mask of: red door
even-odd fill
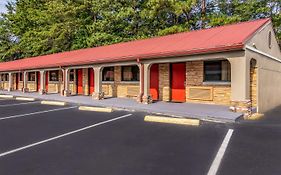
[[[186,74],[185,75],[186,69],[186,64],[184,63],[176,63],[171,65],[171,93],[172,101],[177,102],[185,102],[186,100],[185,90],[185,86]]]
[[[90,67],[88,73],[89,71],[89,93],[91,96],[94,92],[94,70],[91,68]]]
[[[48,76],[48,72],[46,72],[45,75],[45,86],[46,94],[48,91],[48,79],[49,81]]]
[[[83,95],[83,80],[82,69],[78,69],[77,72],[77,91],[79,95]]]
[[[150,73],[150,93],[152,97],[153,100],[158,100],[159,94],[159,66],[158,64],[154,64],[151,66]]]
[[[37,91],[41,90],[40,89],[40,80],[41,76],[40,78],[40,72],[37,72]]]

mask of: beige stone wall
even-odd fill
[[[30,92],[35,91],[37,91],[37,86],[36,82],[30,81],[27,82],[27,87]]]
[[[124,97],[135,98],[139,95],[140,89],[139,83],[135,82],[122,82],[121,79],[121,66],[115,66],[114,71],[114,85],[111,85],[112,89],[112,96],[119,97]]]
[[[4,89],[7,90],[9,86],[9,82],[7,81],[6,81],[2,84],[4,84]]]
[[[16,78],[17,74],[13,74],[13,90],[17,90],[16,85]]]
[[[77,84],[76,77],[76,70],[74,70],[74,81],[69,82],[69,90],[71,91],[71,95],[76,95],[77,93],[77,86],[76,82]]]
[[[48,93],[59,93],[60,91],[60,86],[59,82],[49,82],[48,87]]]
[[[168,63],[164,64],[159,64],[159,100],[164,101],[170,101],[170,73],[169,75],[170,64]]]
[[[82,70],[83,80],[83,91],[84,95],[89,95],[89,81],[88,72],[88,68],[86,68]]]
[[[250,97],[252,102],[252,106],[255,107],[257,106],[257,67],[251,67],[250,74]]]
[[[48,84],[48,93],[60,93],[63,89],[63,76],[62,71],[59,71],[59,81],[51,81],[47,80],[49,81]],[[48,74],[48,78],[50,78],[50,74],[49,76]],[[47,73],[49,74],[49,72]]]
[[[204,77],[204,65],[203,61],[191,61],[186,63],[186,102],[195,102],[200,103],[215,104],[230,105],[231,99],[231,89],[230,85],[204,85],[203,81]],[[209,99],[194,99],[189,98],[190,94],[189,89],[195,87],[199,89],[207,89],[212,93],[210,94],[211,98]]]
[[[18,88],[18,90],[22,90],[23,86],[23,81],[19,81]]]
[[[114,97],[114,91],[115,87],[114,83],[104,82],[103,81],[102,89],[103,93],[104,91],[105,97]],[[116,98],[116,93],[115,96]]]

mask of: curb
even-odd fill
[[[145,115],[144,121],[149,122],[157,122],[162,123],[177,124],[184,125],[199,126],[200,124],[200,120],[198,119],[194,119],[180,118],[176,118],[163,116],[159,116],[147,115],[146,117]]]
[[[11,99],[15,97],[12,95],[0,95],[0,98],[6,98]]]
[[[16,97],[16,100],[23,101],[35,101],[35,98],[19,97]]]
[[[109,113],[113,112],[113,109],[111,108],[97,107],[85,106],[81,106],[77,109],[84,111],[88,111],[99,112],[105,112]]]
[[[246,120],[259,120],[263,118],[264,116],[264,114],[256,113],[252,114],[248,117],[243,118]]]
[[[52,101],[41,101],[41,104],[48,105],[53,105],[60,106],[64,106],[68,103],[65,102],[53,101]]]

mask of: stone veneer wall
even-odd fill
[[[186,102],[195,102],[202,103],[215,104],[230,105],[231,101],[231,89],[230,85],[204,85],[203,82],[203,78],[204,65],[203,61],[191,61],[186,63]],[[199,100],[189,99],[189,87],[195,87],[193,86],[200,87],[205,87],[212,88],[213,90],[213,100]]]
[[[170,76],[169,72],[170,68],[170,64],[168,63],[164,64],[159,64],[159,100],[164,101],[170,101]]]
[[[257,68],[255,67],[251,67],[250,72],[250,97],[252,102],[252,106],[255,107],[257,106]]]
[[[121,66],[115,66],[114,69],[114,84],[112,92],[113,96],[120,97],[124,97],[135,98],[139,95],[140,89],[139,83],[137,82],[122,82],[121,79]]]
[[[32,81],[28,81],[27,84],[28,91],[32,92],[33,91],[37,91],[37,86],[35,80],[34,82]]]
[[[84,68],[83,70],[82,68],[82,72],[83,80],[82,78],[83,88],[83,94],[88,96],[89,94],[89,80],[88,76],[89,78],[88,73],[88,68]]]
[[[49,81],[50,75],[48,75],[48,93],[60,93],[63,87],[63,83],[62,79],[63,79],[62,71],[59,71],[59,81]],[[47,73],[49,74],[49,70]]]

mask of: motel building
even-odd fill
[[[94,99],[99,100],[112,97],[121,98],[131,98],[141,103],[148,104],[158,101],[189,103],[197,103],[227,105],[232,111],[247,112],[254,110],[262,113],[281,105],[281,54],[270,19],[262,19],[212,28],[175,34],[171,35],[104,46],[29,58],[13,61],[0,63],[0,89],[8,91],[21,91],[25,93],[31,93],[50,94],[57,93],[70,98],[77,95],[90,96]]]

